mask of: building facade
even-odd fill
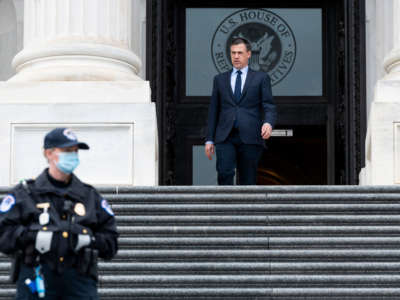
[[[343,0],[325,1],[321,0],[269,1],[250,0],[245,3],[234,0],[197,1],[193,0],[132,0],[131,42],[130,47],[141,59],[143,66],[137,75],[150,82],[152,94],[151,98],[157,109],[158,137],[158,160],[159,185],[193,185],[216,184],[215,161],[208,161],[203,154],[204,137],[207,119],[207,111],[213,76],[230,68],[228,44],[233,37],[243,36],[252,42],[253,54],[250,67],[268,72],[272,80],[273,90],[278,108],[278,124],[259,165],[258,184],[359,184],[359,173],[366,164],[366,137],[370,107],[373,102],[376,82],[385,76],[384,60],[393,49],[396,24],[393,15],[397,0]],[[0,63],[5,67],[0,70],[0,80],[9,80],[16,73],[10,66],[13,58],[23,48],[24,20],[24,0],[0,0]],[[107,7],[109,1],[98,1]]]

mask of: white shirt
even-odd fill
[[[238,75],[237,73],[238,69],[234,68],[231,74],[231,83],[232,91],[234,94],[236,81]],[[243,90],[247,76],[248,72],[248,66],[247,66],[242,69],[239,70],[242,72],[241,77],[241,82],[242,86],[241,87],[241,91],[243,91]]]

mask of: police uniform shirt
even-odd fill
[[[41,260],[48,263],[52,269],[61,272],[66,265],[76,263],[77,255],[73,250],[74,244],[70,242],[80,234],[90,235],[93,240],[93,247],[99,250],[99,257],[109,259],[115,255],[118,247],[117,242],[118,233],[117,233],[114,215],[109,205],[93,187],[82,182],[73,174],[68,185],[51,178],[47,169],[34,181],[29,182],[29,186],[34,196],[30,195],[22,184],[17,185],[9,195],[5,197],[0,205],[0,251],[7,254],[15,253],[18,249],[25,250],[25,243],[35,244],[35,240],[24,240],[28,233],[40,231],[50,231],[54,233],[51,244],[51,250],[41,256]],[[50,219],[48,224],[43,225],[39,224],[39,217],[43,210],[43,204],[49,205],[48,211]],[[71,201],[73,206],[70,216],[64,211],[64,201]]]

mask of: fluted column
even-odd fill
[[[394,48],[386,58],[384,64],[386,70],[389,74],[390,77],[400,78],[400,16],[400,0],[393,0],[393,42]]]
[[[14,59],[13,64],[18,74],[10,80],[17,81],[87,81],[141,80],[138,76],[141,64],[140,60],[131,50],[132,0],[30,0],[25,2],[24,12],[25,16],[24,41],[24,49]]]

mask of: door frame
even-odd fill
[[[366,106],[365,32],[365,0],[337,0],[329,2],[335,12],[330,34],[335,34],[335,45],[329,45],[329,49],[335,49],[336,68],[329,76],[334,76],[337,84],[335,91],[336,101],[328,110],[328,138],[328,143],[327,147],[334,159],[328,161],[328,170],[335,170],[328,175],[328,184],[358,184],[358,175],[365,162]],[[179,170],[181,154],[175,147],[183,142],[177,135],[177,124],[182,121],[177,113],[177,109],[182,109],[185,104],[178,101],[181,90],[176,70],[185,44],[181,42],[182,29],[180,7],[184,6],[204,6],[204,1],[186,0],[148,0],[147,5],[147,50],[146,73],[152,89],[152,101],[156,102],[159,133],[159,181],[161,185],[191,184],[188,180],[184,182],[175,175],[183,170]],[[191,136],[202,136],[205,128],[199,128],[201,121],[207,114],[202,99],[197,103],[192,104],[199,109],[198,120],[193,122],[197,125],[187,129]],[[241,7],[240,2],[221,0],[214,0],[212,5],[207,2],[207,7],[216,6]],[[299,1],[288,0],[283,4],[273,7],[295,7],[299,5]],[[315,6],[316,2],[320,3],[326,1],[304,0],[304,5]],[[245,4],[253,6],[261,2],[257,0],[250,0]]]

